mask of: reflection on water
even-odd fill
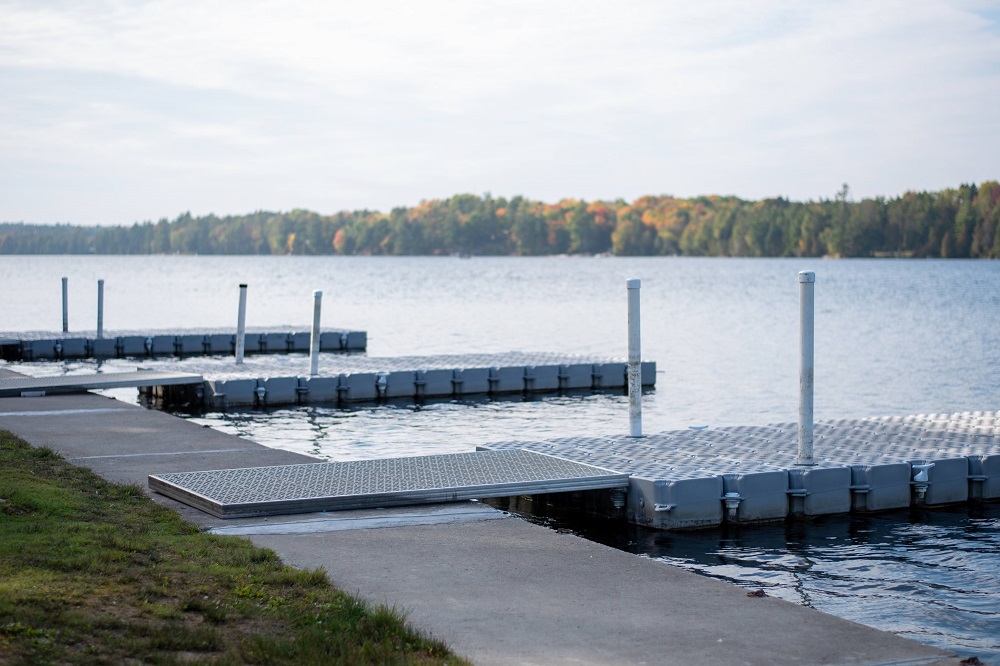
[[[929,510],[915,509],[872,515],[833,516],[768,525],[726,527],[710,530],[667,532],[590,518],[529,502],[519,506],[526,518],[559,529],[569,529],[589,539],[748,588],[765,590],[768,595],[799,603],[844,618],[978,658],[985,663],[1000,664],[1000,502]]]

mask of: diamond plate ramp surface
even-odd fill
[[[543,454],[522,450],[496,451],[352,461],[149,475],[149,485],[152,490],[222,518],[288,514],[319,511],[395,506],[541,493],[562,492],[623,487],[628,485],[628,475]]]

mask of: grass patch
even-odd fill
[[[322,570],[304,571],[285,566],[273,551],[255,547],[245,539],[207,534],[146,497],[141,487],[110,484],[86,469],[72,466],[50,450],[34,447],[4,431],[0,431],[0,664],[86,664],[119,663],[183,664],[446,664],[463,663],[444,646],[409,629],[398,611],[384,607],[371,607],[333,587]]]

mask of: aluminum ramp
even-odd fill
[[[90,375],[71,375],[48,377],[22,377],[0,378],[0,397],[33,396],[61,393],[85,392],[91,390],[133,387],[202,384],[204,380],[200,375],[176,372],[139,371],[135,372],[107,373]]]
[[[397,506],[543,493],[564,492],[627,487],[629,475],[548,455],[522,450],[497,451],[307,464],[152,475],[148,476],[149,488],[220,518],[276,515],[336,510]]]

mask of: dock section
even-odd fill
[[[320,376],[289,376],[253,377],[240,376],[231,367],[222,378],[213,378],[208,371],[205,398],[207,409],[222,409],[232,406],[269,406],[314,403],[345,403],[395,399],[461,397],[465,396],[553,392],[571,390],[625,390],[627,365],[624,360],[544,352],[508,352],[495,354],[466,354],[377,358],[357,355],[347,355],[323,362]],[[643,387],[654,387],[656,379],[656,362],[642,362],[641,378]]]
[[[724,522],[745,523],[776,521],[787,517],[888,510],[923,505],[930,506],[1000,499],[1000,412],[977,412],[831,421],[815,424],[815,465],[797,466],[797,430],[795,424],[672,431],[640,438],[620,437],[567,438],[536,442],[506,442],[479,448],[486,450],[527,449],[630,474],[625,517],[633,523],[663,529],[714,527]],[[587,509],[617,517],[624,512],[609,501]]]
[[[567,438],[536,442],[503,442],[470,453],[270,468],[252,468],[149,477],[150,488],[218,516],[273,515],[311,511],[548,494],[563,504],[659,529],[706,528],[726,522],[751,523],[783,520],[787,517],[875,511],[1000,499],[1000,412],[826,422],[816,425],[817,463],[808,466],[796,465],[795,428],[784,425],[677,431],[637,438]],[[583,490],[608,491],[600,501]]]
[[[185,329],[176,331],[163,330],[149,331],[122,331],[97,337],[95,333],[60,333],[36,331],[17,333],[0,333],[0,358],[10,361],[26,361],[92,358],[144,358],[161,356],[234,355],[236,347],[236,332],[213,329]],[[310,330],[278,328],[249,328],[245,337],[245,354],[310,352]],[[323,329],[320,338],[320,351],[364,351],[367,346],[367,332],[338,329]]]
[[[624,391],[627,384],[627,363],[620,359],[545,352],[510,352],[489,354],[462,354],[379,358],[358,354],[324,354],[318,375],[311,376],[299,357],[269,355],[238,365],[228,358],[148,358],[137,373],[99,372],[90,376],[77,375],[65,379],[67,388],[79,390],[136,386],[148,405],[169,409],[222,410],[231,407],[253,407],[262,408],[306,404],[344,405],[350,403],[433,398],[440,399],[495,395],[538,394],[572,391]],[[656,385],[656,364],[652,360],[641,363],[641,384],[645,389]],[[27,378],[22,381],[28,390],[57,390],[55,378],[38,379],[38,389]],[[4,395],[21,395],[13,387]]]

